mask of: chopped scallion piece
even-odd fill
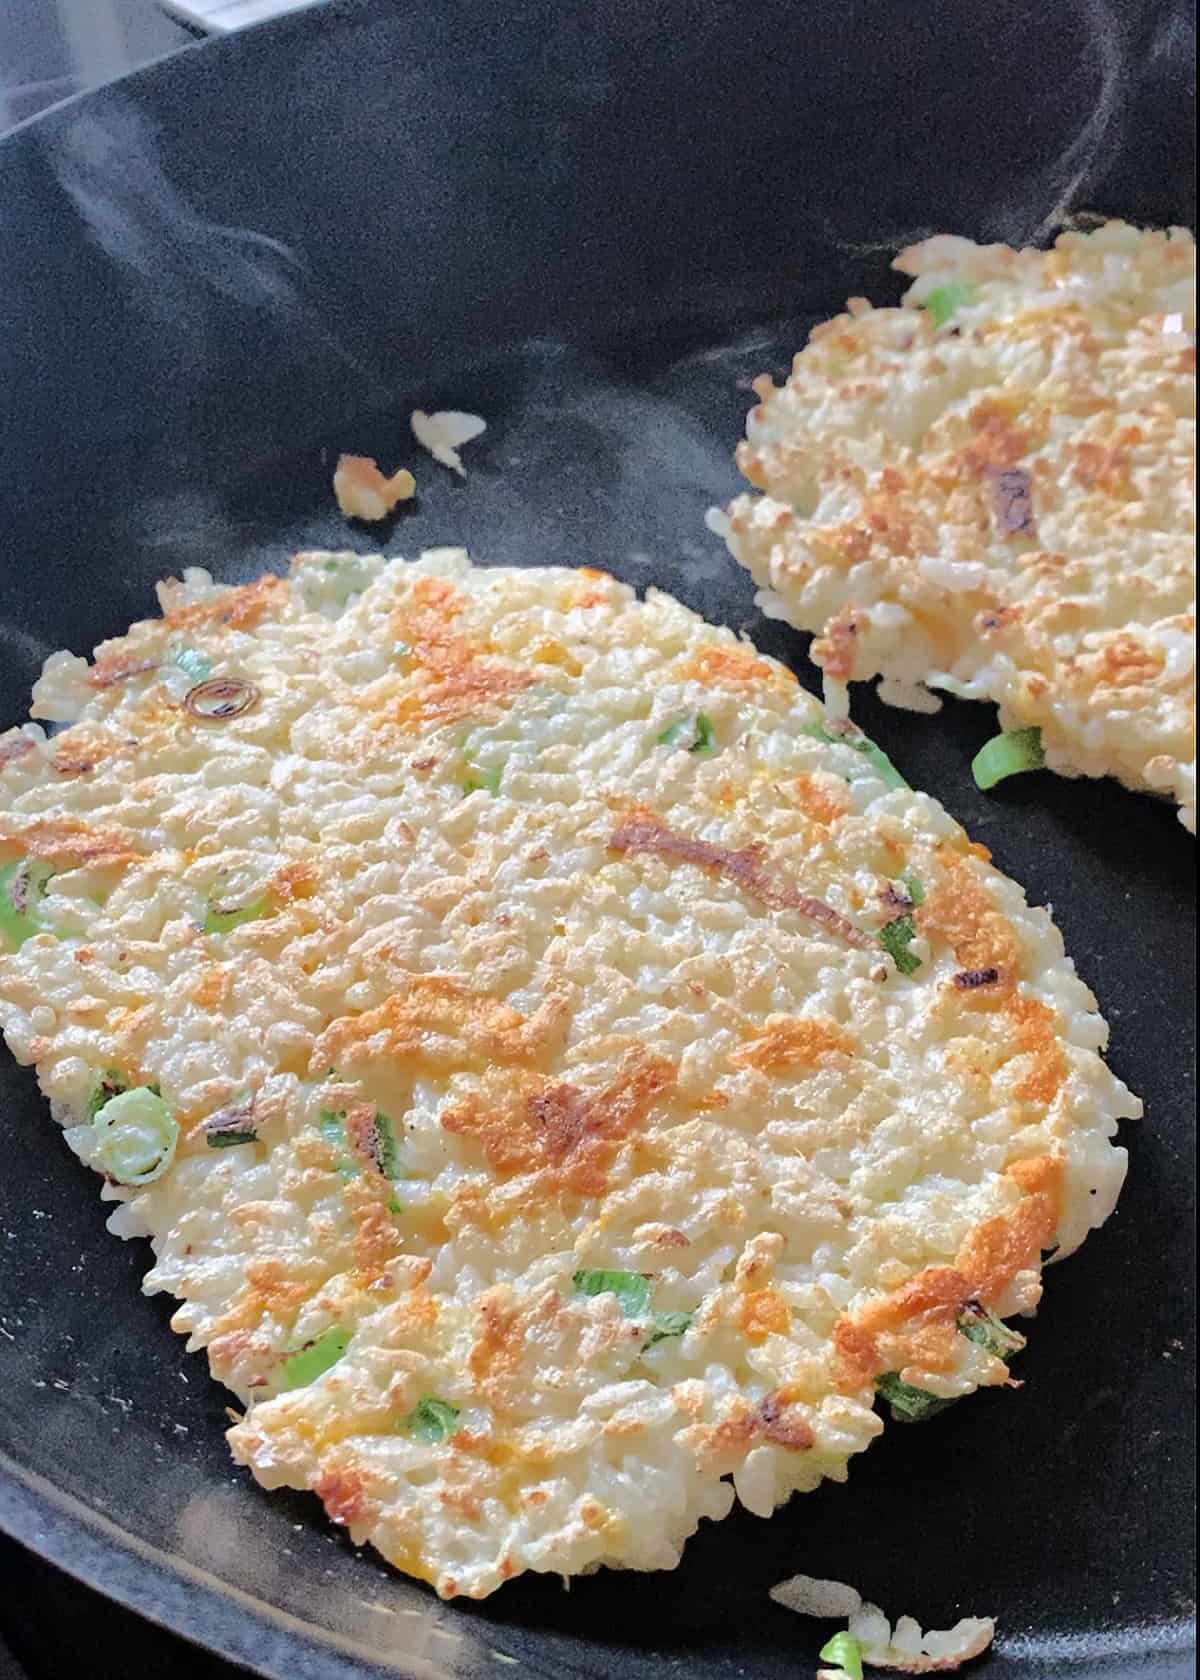
[[[239,926],[260,918],[269,909],[269,899],[265,894],[243,906],[230,909],[221,909],[210,900],[206,908],[203,931],[206,935],[227,933]]]
[[[650,1280],[640,1273],[620,1270],[582,1269],[574,1272],[573,1281],[575,1291],[586,1296],[595,1296],[605,1293],[614,1293],[625,1317],[639,1318],[647,1315],[651,1291]]]
[[[45,864],[26,858],[0,868],[0,948],[18,949],[28,937],[53,930],[38,913],[40,904],[53,871]]]
[[[656,739],[658,744],[684,750],[697,757],[714,757],[719,749],[713,724],[705,713],[697,712],[675,722],[659,733]]]
[[[377,1112],[374,1126],[376,1163],[382,1175],[389,1180],[395,1180],[400,1174],[397,1143],[392,1128],[392,1122],[384,1113]]]
[[[960,308],[973,304],[977,299],[977,290],[975,284],[968,280],[956,280],[929,292],[922,302],[932,318],[934,326],[939,330],[945,327]]]
[[[335,1168],[343,1179],[352,1179],[358,1175],[359,1167],[350,1157],[344,1113],[322,1109],[319,1116],[319,1126],[322,1136],[335,1155]]]
[[[892,958],[899,972],[906,975],[912,974],[921,967],[921,960],[907,948],[917,932],[914,918],[909,914],[904,914],[887,923],[880,931],[878,936],[881,944]]]
[[[968,1339],[981,1346],[990,1354],[1006,1362],[1025,1346],[1025,1338],[1008,1327],[999,1316],[980,1304],[971,1302],[957,1321],[957,1328]]]
[[[862,1649],[857,1639],[847,1631],[843,1630],[831,1637],[821,1649],[818,1656],[821,1661],[836,1664],[852,1680],[863,1680],[863,1666]]]
[[[281,1392],[309,1385],[336,1364],[345,1353],[350,1337],[350,1331],[334,1327],[304,1347],[284,1358],[274,1385]]]
[[[439,1444],[445,1441],[453,1434],[461,1409],[436,1397],[425,1397],[403,1421],[403,1430],[415,1439],[432,1444]]]
[[[977,786],[982,789],[989,789],[1009,776],[1043,768],[1045,761],[1040,728],[1033,726],[999,734],[987,742],[972,761],[972,773]]]
[[[89,1122],[94,1121],[100,1109],[114,1097],[125,1092],[128,1088],[118,1072],[109,1069],[102,1075],[97,1076],[88,1102],[87,1117]]]
[[[923,882],[912,869],[905,869],[899,878],[905,888],[914,907],[919,907],[925,903],[926,894]]]
[[[393,656],[398,657],[406,657],[411,651],[411,646],[407,641],[399,640],[393,644],[392,651]]]
[[[654,1327],[650,1335],[642,1347],[643,1352],[662,1340],[680,1337],[690,1328],[694,1316],[691,1312],[676,1311],[672,1312],[655,1312],[653,1321]]]
[[[213,669],[213,662],[203,651],[189,646],[184,646],[172,651],[167,662],[185,673],[193,685],[204,682],[211,676]]]
[[[464,793],[469,794],[475,791],[486,791],[494,795],[499,793],[502,774],[502,767],[486,769],[471,765],[462,783]]]
[[[887,786],[895,788],[907,788],[908,784],[881,748],[860,731],[852,727],[842,732],[834,732],[816,721],[802,726],[802,733],[831,744],[848,746],[863,756],[872,766],[876,773]]]
[[[239,1146],[257,1141],[258,1133],[252,1128],[235,1129],[231,1127],[206,1133],[206,1141],[209,1148],[221,1148]]]
[[[254,1123],[254,1099],[252,1093],[247,1092],[235,1102],[207,1117],[202,1126],[208,1147],[213,1148],[232,1147],[257,1141],[258,1133]]]
[[[132,1186],[142,1186],[159,1178],[172,1163],[178,1140],[178,1124],[170,1108],[149,1086],[141,1086],[112,1097],[98,1108],[92,1123],[99,1135],[95,1153],[96,1163],[117,1182]]]
[[[894,1418],[898,1421],[921,1421],[954,1404],[953,1400],[937,1397],[920,1388],[902,1381],[896,1373],[886,1373],[877,1377],[875,1387],[880,1396],[888,1402]]]

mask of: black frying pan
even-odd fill
[[[468,406],[490,420],[465,488],[427,470],[420,503],[381,538],[392,552],[464,540],[482,562],[588,562],[666,589],[789,661],[811,683],[803,639],[758,617],[749,585],[702,526],[704,507],[729,495],[749,375],[784,369],[806,326],[854,291],[894,297],[885,254],[924,230],[1034,239],[1079,203],[1153,222],[1191,219],[1190,11],[1154,4],[797,0],[604,0],[584,11],[549,2],[333,5],[181,56],[51,113],[0,144],[0,648],[0,718],[17,720],[41,657],[60,645],[82,650],[150,610],[152,580],[197,563],[232,581],[284,563],[292,548],[353,542],[330,498],[330,452],[350,448],[395,463],[411,406]],[[27,1073],[1,1066],[0,1519],[23,1541],[112,1596],[269,1675],[498,1675],[509,1657],[535,1676],[771,1676],[808,1673],[822,1632],[768,1603],[765,1588],[796,1569],[850,1579],[885,1607],[942,1627],[964,1612],[998,1614],[1002,1634],[988,1676],[1180,1676],[1189,1670],[1192,1553],[1192,844],[1168,809],[1105,784],[1026,778],[986,798],[971,786],[968,759],[993,726],[987,708],[952,705],[935,721],[884,711],[861,697],[862,721],[1056,916],[1113,1025],[1112,1062],[1148,1103],[1120,1210],[1080,1256],[1052,1275],[1015,1395],[983,1394],[926,1426],[892,1431],[851,1473],[764,1523],[743,1513],[697,1535],[674,1574],[517,1581],[484,1605],[446,1606],[349,1546],[306,1497],[261,1494],[226,1459],[223,1399],[167,1329],[168,1307],[136,1293],[146,1254],[103,1233],[93,1184],[58,1143]]]

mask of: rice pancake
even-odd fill
[[[457,549],[408,561],[303,553],[289,576],[223,589],[199,571],[160,586],[163,613],[83,658],[53,655],[35,689],[35,715],[71,725],[47,737],[36,724],[0,736],[0,1016],[14,1056],[32,1065],[73,1150],[103,1173],[112,1229],[154,1245],[145,1287],[181,1298],[173,1322],[247,1408],[228,1440],[262,1484],[314,1490],[333,1520],[444,1595],[485,1595],[519,1572],[672,1567],[695,1525],[741,1501],[759,1515],[845,1468],[883,1429],[881,1394],[904,1416],[1008,1378],[1005,1316],[1035,1309],[1045,1251],[1068,1252],[1112,1210],[1125,1170],[1115,1125],[1141,1108],[1100,1059],[1107,1032],[1052,923],[931,798],[910,790],[872,744],[825,716],[787,670],[658,592],[645,599],[599,571],[478,569]]]
[[[883,674],[883,699],[936,710],[922,684],[998,704],[1004,730],[1038,728],[1049,767],[1068,775],[1110,776],[1176,800],[1184,826],[1195,831],[1195,246],[1189,232],[1143,232],[1114,221],[1090,234],[1065,233],[1048,253],[936,236],[902,253],[894,266],[914,279],[901,308],[876,309],[852,299],[847,313],[816,328],[779,389],[764,374],[737,460],[760,496],[741,495],[728,509],[727,544],[760,586],[763,609],[817,635],[811,653],[825,671],[829,702],[846,711],[846,683]]]

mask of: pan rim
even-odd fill
[[[143,1539],[0,1450],[0,1531],[90,1588],[183,1639],[273,1680],[329,1680],[331,1672],[351,1679],[401,1675],[406,1680],[449,1680],[450,1672],[409,1651],[387,1659],[350,1638],[296,1616]],[[1194,1626],[1185,1615],[1164,1611],[1153,1624],[1034,1639],[1009,1636],[1002,1654],[1020,1662],[1056,1661],[1067,1672],[1117,1677],[1136,1673],[1166,1680],[1192,1673]],[[52,124],[82,100],[104,95],[116,87],[135,90],[159,77],[166,62],[178,62],[177,78],[205,74],[240,36],[270,31],[276,40],[367,21],[380,8],[370,0],[315,0],[300,11],[259,23],[233,36],[194,41],[157,57],[125,76],[82,90],[29,117],[0,138],[0,163],[18,146],[38,143],[38,124]],[[193,55],[203,47],[209,56],[198,62]]]

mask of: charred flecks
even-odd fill
[[[1000,978],[1000,971],[996,966],[986,968],[966,970],[955,973],[953,980],[955,986],[964,991],[986,987],[996,984]]]
[[[1032,480],[1028,472],[1021,468],[994,469],[991,476],[993,514],[999,527],[1006,535],[1031,534],[1035,526],[1032,497]]]

